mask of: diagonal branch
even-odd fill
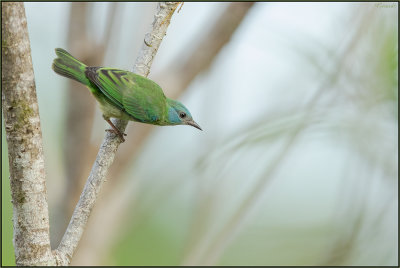
[[[53,236],[51,240],[59,242],[66,227],[69,218],[79,197],[80,190],[83,188],[85,178],[82,174],[88,174],[89,168],[85,171],[85,163],[88,163],[89,154],[93,149],[90,143],[90,139],[91,127],[93,122],[95,109],[95,101],[86,89],[84,85],[80,84],[75,81],[68,80],[67,101],[66,126],[63,132],[65,141],[63,150],[65,161],[65,167],[66,185],[60,210],[63,216],[62,223],[55,225],[57,239]],[[90,4],[86,2],[79,3],[70,3],[70,12],[68,37],[68,50],[79,58],[84,62],[91,65],[99,64],[102,61],[93,53],[96,48],[90,49],[89,46],[93,46],[93,40],[89,40],[86,19],[87,18]]]
[[[163,87],[171,90],[171,97],[175,98],[182,94],[183,92],[198,74],[206,70],[211,64],[224,46],[229,43],[230,40],[245,18],[251,8],[254,4],[254,2],[234,2],[229,4],[222,14],[218,18],[207,34],[198,43],[193,49],[191,54],[184,61],[174,60],[170,66],[166,68],[167,72],[164,72],[160,78],[154,80],[163,81]],[[176,64],[181,62],[183,64]]]
[[[58,247],[54,252],[55,257],[58,265],[65,265],[69,264],[75,251],[83,232],[89,217],[90,213],[93,208],[102,186],[106,179],[107,172],[113,161],[118,148],[121,142],[120,139],[108,131],[100,148],[100,149],[92,169],[71,219],[68,227]],[[169,2],[162,2],[158,4],[151,30],[145,37],[145,41],[134,65],[133,71],[138,74],[145,76],[149,74],[151,65],[163,38],[165,35],[170,22],[171,17],[179,3]],[[124,132],[128,122],[123,120],[113,120],[113,123],[123,132]]]
[[[23,3],[2,2],[2,105],[8,149],[11,191],[13,207],[14,247],[17,265],[54,265],[50,247],[49,222],[43,148],[39,113],[29,39],[25,12]]]
[[[232,36],[240,26],[254,3],[237,2],[228,4],[226,10],[216,18],[214,23],[209,27],[210,29],[197,44],[193,50],[179,55],[179,59],[173,60],[171,65],[166,68],[162,75],[156,75],[155,81],[159,81],[165,92],[170,92],[169,97],[176,98],[185,91],[193,79],[200,73],[206,70],[224,46],[228,43]],[[83,247],[78,256],[87,261],[89,256],[97,256],[100,251],[105,254],[109,251],[109,241],[116,239],[111,235],[97,235],[101,230],[101,226],[91,223],[102,222],[107,222],[108,225],[119,226],[125,217],[120,217],[127,208],[120,203],[127,203],[132,194],[128,192],[129,188],[122,186],[122,176],[135,160],[138,156],[146,140],[154,129],[154,126],[143,124],[131,124],[128,130],[129,138],[119,152],[114,163],[109,172],[111,178],[110,183],[110,187],[105,188],[100,201],[102,210],[93,214],[90,225],[90,229],[86,232],[82,242],[89,244],[96,240],[96,247]],[[193,63],[194,67],[189,68],[190,70],[184,71],[191,63],[197,59],[197,54],[201,54],[201,64]],[[201,221],[201,219],[196,219],[193,221]],[[176,65],[182,61],[183,57],[183,63]],[[116,200],[115,196],[119,196]],[[194,238],[189,241],[190,243]]]
[[[90,142],[90,136],[94,118],[95,108],[95,100],[87,90],[85,86],[74,81],[68,81],[69,88],[67,92],[67,97],[68,107],[64,137],[65,143],[64,154],[65,158],[66,186],[61,207],[61,212],[64,216],[63,223],[55,226],[57,233],[60,237],[57,239],[52,238],[52,242],[61,240],[62,233],[65,229],[68,219],[72,213],[76,204],[79,199],[79,194],[85,183],[85,177],[90,171],[90,166],[97,153],[98,148]],[[81,2],[79,3],[71,3],[70,17],[69,21],[68,43],[69,51],[90,66],[101,66],[107,49],[113,34],[113,29],[116,23],[117,3],[110,3],[109,11],[105,25],[104,36],[101,43],[97,44],[90,35],[91,30],[87,26],[87,18],[94,6],[94,3]]]
[[[163,81],[162,86],[166,92],[170,92],[169,97],[174,99],[180,96],[186,89],[197,75],[206,70],[221,50],[229,41],[238,28],[248,12],[255,2],[238,2],[236,3],[230,3],[226,9],[215,22],[211,29],[198,44],[188,56],[182,64],[177,65],[181,60],[174,60],[173,62],[160,77],[153,80],[158,81]],[[112,168],[110,172],[116,178],[132,163],[132,159],[136,157],[140,151],[141,147],[133,145],[143,144],[146,139],[154,128],[143,124],[136,124],[134,138],[127,141],[129,150],[124,150],[118,157],[118,161]]]

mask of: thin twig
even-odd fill
[[[66,185],[58,210],[62,216],[60,218],[56,217],[56,223],[52,227],[54,231],[52,237],[52,243],[59,243],[62,237],[64,231],[67,226],[69,218],[79,198],[80,191],[83,187],[85,178],[84,174],[88,174],[90,166],[86,169],[84,164],[94,160],[89,160],[89,152],[93,150],[90,145],[90,131],[94,116],[95,106],[95,101],[84,85],[77,83],[76,81],[68,80],[67,98],[66,125],[63,134],[64,145],[63,145]],[[91,4],[84,2],[79,3],[71,3],[70,7],[69,22],[69,29],[67,37],[68,41],[68,50],[79,59],[88,64],[92,64],[94,59],[90,55],[88,47],[91,42],[88,38],[86,18],[87,18]]]
[[[188,51],[189,55],[180,54],[178,59],[171,61],[174,62],[163,71],[163,75],[156,75],[155,81],[160,81],[165,92],[172,92],[167,97],[176,98],[183,93],[194,78],[200,73],[207,69],[213,60],[227,43],[238,28],[248,12],[255,3],[232,3],[227,5],[227,9],[220,15],[210,27],[210,31],[205,34],[203,39],[199,41],[197,46],[191,51]],[[123,218],[118,216],[123,214],[125,207],[119,205],[119,200],[115,199],[115,196],[122,198],[127,202],[132,202],[127,199],[132,194],[126,194],[126,187],[121,187],[122,181],[121,175],[125,173],[127,168],[131,166],[140,153],[146,140],[154,129],[155,127],[150,125],[134,123],[129,126],[128,133],[128,138],[124,146],[116,157],[115,162],[111,168],[109,173],[112,180],[110,183],[111,187],[104,188],[104,194],[100,201],[102,204],[102,211],[93,215],[93,223],[109,221],[109,218],[114,218],[113,226],[119,225]],[[98,236],[98,226],[92,226],[89,221],[90,229],[82,240],[92,241],[94,238],[103,252],[108,252],[107,247],[109,245],[102,242],[112,239],[108,236]],[[85,252],[82,256],[95,256],[98,249],[86,247]],[[194,63],[198,58],[201,53],[201,64]],[[186,59],[180,64],[176,64],[181,62],[181,58]],[[194,67],[188,68],[192,62]]]
[[[231,37],[239,26],[254,3],[244,2],[242,3],[231,3],[215,22],[211,29],[191,52],[188,57],[180,55],[179,58],[187,58],[182,64],[177,64],[181,60],[173,60],[171,65],[166,68],[162,75],[153,80],[163,82],[161,84],[165,91],[170,93],[167,97],[174,98],[179,97],[185,90],[197,75],[206,70],[220,51],[229,41]],[[143,144],[146,139],[154,128],[148,126],[135,124],[135,132],[140,133],[133,138],[127,141],[129,150],[125,150],[122,154],[118,156],[118,162],[111,169],[112,178],[117,178],[131,164],[133,159],[137,156],[140,151],[141,147],[132,145]]]
[[[67,127],[65,133],[65,150],[67,186],[65,190],[63,205],[63,214],[69,217],[73,211],[76,203],[79,198],[79,194],[85,182],[85,177],[89,172],[93,159],[96,155],[98,148],[90,143],[90,136],[94,118],[95,108],[95,101],[86,87],[74,81],[69,80],[68,98]],[[110,3],[110,7],[107,18],[104,31],[104,37],[100,43],[96,44],[95,40],[90,36],[86,21],[91,8],[93,11],[94,3],[72,3],[70,14],[70,30],[68,36],[69,48],[72,54],[89,66],[102,66],[105,55],[110,43],[111,37],[116,20],[117,7],[118,3]],[[65,226],[61,226],[63,231]]]
[[[72,214],[76,204],[79,199],[81,190],[84,186],[87,174],[89,174],[92,162],[98,151],[98,145],[95,145],[90,142],[91,131],[93,123],[95,110],[95,100],[85,86],[69,79],[68,97],[67,126],[64,133],[65,147],[64,151],[65,159],[66,186],[64,192],[63,199],[58,210],[62,217],[56,218],[57,222],[53,227],[52,243],[59,243],[62,237],[64,231],[67,226],[69,217]],[[81,2],[83,3],[71,3],[68,39],[68,47],[72,54],[89,66],[102,66],[105,55],[109,46],[114,27],[120,21],[121,17],[116,17],[118,3],[111,3],[109,9],[104,31],[104,37],[98,45],[90,35],[91,30],[87,28],[87,16],[93,12],[94,3]]]
[[[90,213],[93,208],[102,186],[106,179],[107,172],[113,161],[118,148],[121,142],[114,134],[107,132],[89,176],[82,193],[79,201],[72,216],[71,220],[59,246],[54,252],[55,257],[58,265],[65,265],[69,264],[87,223]],[[158,4],[151,30],[146,36],[146,41],[152,45],[150,47],[144,44],[134,65],[133,71],[138,74],[145,76],[149,74],[151,65],[163,38],[165,35],[170,22],[170,18],[177,6],[177,3],[169,2],[162,2]],[[124,132],[128,122],[121,120],[113,120],[113,124],[119,128],[123,132]],[[153,38],[157,36],[161,38]]]

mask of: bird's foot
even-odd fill
[[[118,130],[118,131],[114,129],[106,129],[105,131],[114,133],[115,134],[120,138],[122,142],[125,142],[124,136],[128,136],[126,135],[128,134],[122,133]]]
[[[104,116],[104,115],[103,113],[103,117],[109,124],[112,128],[113,129],[106,129],[106,131],[113,132],[115,134],[119,136],[122,142],[125,142],[125,140],[123,136],[128,136],[124,133],[120,133],[122,132],[111,122],[109,117]]]

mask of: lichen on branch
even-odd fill
[[[45,175],[43,148],[39,114],[29,40],[26,17],[23,3],[3,2],[2,7],[2,105],[9,158],[10,182],[13,207],[13,222],[14,232],[13,239],[16,261],[16,265],[55,265],[51,252],[49,233],[49,222]]]

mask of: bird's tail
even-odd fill
[[[54,59],[52,66],[53,70],[60,75],[73,79],[85,85],[89,86],[90,82],[85,75],[85,71],[87,66],[75,58],[65,50],[60,48],[56,48],[55,51],[58,58]]]

